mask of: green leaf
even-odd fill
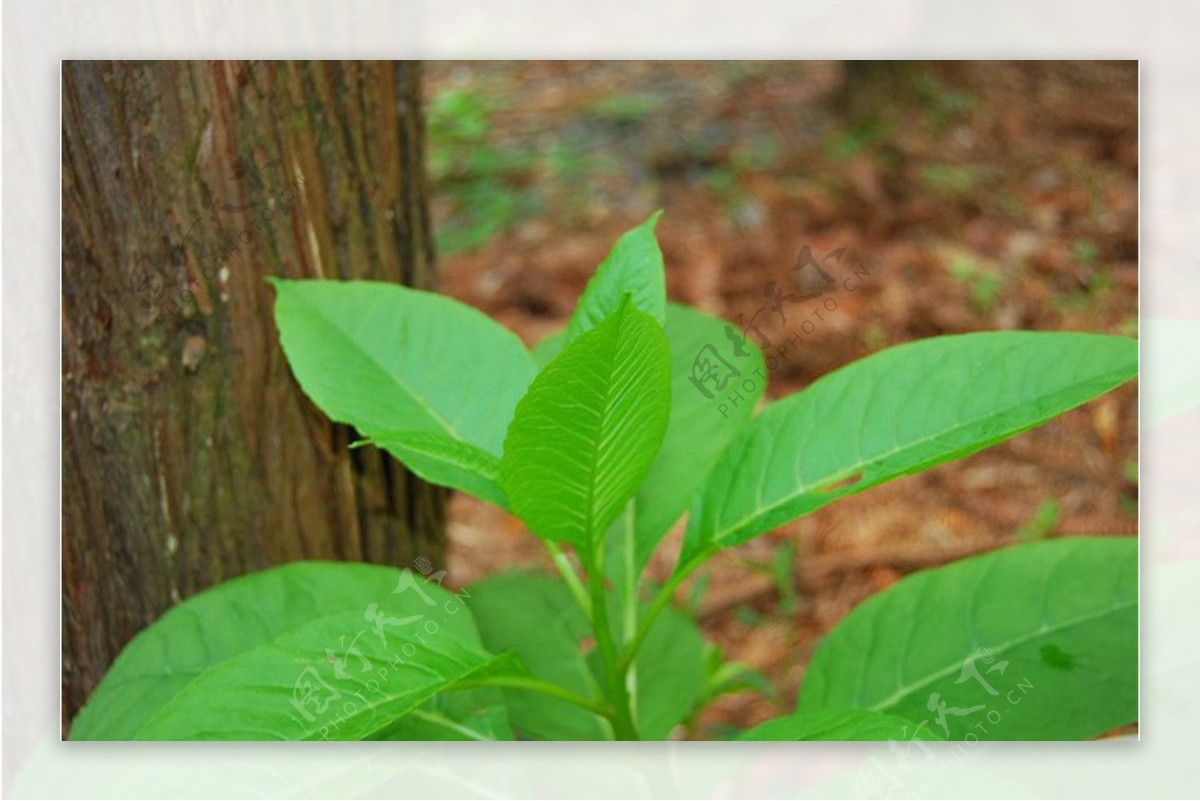
[[[532,353],[535,361],[540,366],[544,366],[557,357],[567,343],[567,338],[565,330],[560,330],[544,337],[534,348]]]
[[[695,622],[677,610],[668,608],[656,620],[642,645],[634,662],[636,671],[636,700],[635,717],[640,737],[649,740],[666,739],[673,729],[693,713],[703,696],[705,685],[704,640]]]
[[[499,485],[499,459],[491,454],[466,443],[438,433],[423,431],[401,431],[381,434],[366,441],[391,453],[419,476],[429,482],[463,491],[503,508],[508,509],[507,499]]]
[[[588,698],[601,699],[597,653],[591,640],[591,627],[564,584],[552,577],[535,573],[510,573],[493,576],[470,586],[470,601],[486,646],[493,651],[513,651],[531,674]],[[703,640],[694,623],[674,610],[666,610],[649,632],[635,662],[637,681],[635,704],[640,736],[644,739],[662,739],[694,709],[702,694],[704,685]],[[593,713],[553,698],[520,690],[505,690],[513,726],[526,736],[550,740],[597,740],[612,736],[607,722]],[[617,597],[608,597],[615,618]]]
[[[321,619],[207,670],[184,688],[152,716],[134,736],[140,740],[364,740],[385,732],[399,719],[438,694],[453,689],[458,684],[494,673],[511,672],[508,659],[466,647],[449,636],[428,639],[410,655],[401,655],[399,643],[390,647],[374,637],[350,640],[364,621],[360,612]],[[341,644],[344,637],[358,650],[346,659],[348,666],[341,677],[335,677],[326,650]],[[318,698],[305,709],[296,705],[308,698]]]
[[[726,448],[691,513],[681,563],[694,562],[718,548],[734,546],[851,493],[972,453],[1034,427],[1123,383],[1137,374],[1137,344],[1135,340],[1092,334],[1029,332],[994,332],[932,338],[882,351],[823,377],[805,390],[771,405]]]
[[[274,279],[277,295],[275,314],[281,342],[295,376],[309,397],[334,421],[352,425],[368,436],[394,431],[422,431],[438,434],[498,456],[514,408],[535,374],[536,365],[518,337],[477,310],[443,296],[391,284],[374,282],[290,281]]]
[[[397,718],[462,680],[506,666],[482,649],[469,611],[461,599],[408,572],[365,564],[300,562],[238,578],[201,593],[172,609],[128,644],[72,725],[72,740],[186,739],[361,739],[384,732]]]
[[[733,437],[745,427],[765,389],[766,371],[762,355],[752,342],[743,342],[740,356],[726,336],[727,322],[672,303],[667,310],[665,330],[671,353],[671,407],[669,421],[662,445],[635,498],[636,568],[639,574],[657,545],[692,502],[708,476],[708,471]],[[714,358],[722,359],[729,373],[728,380],[743,397],[736,405],[719,396],[709,397],[692,381],[696,360]]]
[[[860,605],[823,640],[810,663],[797,708],[801,712],[850,707],[887,713],[927,724],[936,733],[958,741],[972,732],[981,739],[1030,740],[1083,740],[1138,719],[1137,613],[1137,541],[1131,538],[1070,538],[1019,545],[910,576]]]
[[[588,283],[567,326],[567,342],[572,341],[607,318],[620,306],[627,295],[631,296],[634,307],[651,316],[661,324],[664,319],[666,302],[665,273],[662,254],[654,234],[654,229],[661,214],[659,210],[641,225],[623,234]]]
[[[768,382],[761,352],[750,342],[739,342],[736,348],[726,335],[726,322],[673,302],[667,306],[666,335],[671,351],[671,411],[662,445],[632,503],[631,523],[622,518],[609,528],[605,540],[605,575],[619,594],[630,596],[637,593],[637,582],[659,543],[695,498],[716,459],[734,435],[745,427]],[[714,396],[707,384],[694,383],[696,364],[720,365],[731,392]],[[727,396],[739,391],[743,401],[730,403]]]
[[[71,738],[85,740],[130,740],[150,714],[208,668],[297,627],[312,619],[364,606],[372,599],[387,597],[397,585],[397,572],[388,568],[354,564],[298,563],[238,578],[201,593],[165,613],[157,622],[137,635],[120,654],[71,726]]]
[[[514,739],[502,691],[496,688],[481,687],[440,694],[399,720],[376,739],[392,741],[466,741],[470,740],[501,741]]]
[[[671,352],[671,407],[664,440],[632,503],[632,529],[623,518],[610,527],[605,539],[606,575],[619,594],[636,594],[637,582],[656,547],[692,502],[708,475],[708,470],[733,437],[746,426],[766,386],[766,372],[762,354],[752,342],[744,341],[736,348],[726,334],[726,329],[739,333],[722,320],[674,303],[667,306],[665,331]],[[709,384],[694,382],[697,364],[721,366],[721,378],[729,384],[729,393],[711,393]],[[731,404],[727,396],[737,391],[743,400]]]
[[[640,738],[644,740],[663,740],[696,709],[703,698],[706,682],[705,641],[695,622],[675,609],[667,608],[655,622],[639,650],[635,660],[636,692],[634,696],[634,717]],[[608,594],[610,618],[614,623],[616,641],[623,641],[624,631],[618,608],[620,601],[617,594]],[[598,683],[603,679],[603,663],[598,650],[588,653],[588,662]]]
[[[537,377],[520,403],[508,432],[501,461],[501,484],[514,510],[537,536],[553,541],[566,542],[590,554],[647,473],[666,429],[670,399],[669,349],[661,326],[627,301],[602,323],[567,346]]]
[[[532,676],[555,684],[584,697],[598,699],[600,695],[597,683],[584,658],[584,646],[591,634],[590,625],[565,586],[549,576],[533,573],[505,573],[492,576],[470,585],[468,603],[478,623],[483,643],[490,650],[515,653]],[[526,736],[550,740],[600,740],[610,736],[606,721],[592,712],[551,697],[523,690],[505,689],[504,694],[508,702],[512,726]]]
[[[927,725],[917,724],[902,718],[877,712],[853,709],[828,709],[805,714],[799,713],[770,720],[739,735],[736,739],[740,741],[872,741],[893,740],[899,742],[910,742],[914,740],[936,741],[941,739]]]

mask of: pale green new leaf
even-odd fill
[[[910,576],[860,605],[821,642],[808,668],[798,704],[798,712],[849,707],[887,713],[922,722],[940,736],[961,741],[970,731],[981,739],[1026,740],[1083,740],[1138,719],[1137,612],[1137,541],[1132,538],[1072,538],[1019,545]]]
[[[513,509],[537,536],[548,540],[569,543],[589,554],[644,478],[663,438],[668,416],[670,399],[669,350],[661,325],[626,301],[598,326],[569,344],[537,377],[518,406],[508,432],[501,461],[501,485]]]
[[[800,393],[769,405],[726,449],[693,508],[685,541],[683,562],[694,562],[713,550],[734,546],[851,493],[975,452],[1045,422],[1124,383],[1137,373],[1137,342],[1126,338],[1078,333],[994,332],[932,338],[885,350],[825,376]]]
[[[537,371],[532,357],[515,335],[479,311],[444,296],[387,283],[274,280],[277,293],[275,315],[283,348],[296,378],[310,398],[334,421],[349,424],[368,436],[394,431],[424,431],[439,434],[498,456],[514,408]]]
[[[798,713],[773,719],[740,734],[736,739],[742,741],[878,741],[887,740],[903,743],[919,740],[933,741],[942,740],[927,725],[917,724],[902,718],[873,711],[853,709],[829,709],[806,713]]]
[[[499,458],[464,442],[436,432],[420,431],[400,431],[384,433],[372,438],[368,442],[393,454],[412,471],[427,481],[466,492],[503,508],[508,509],[507,499],[499,485]]]
[[[73,740],[301,738],[326,735],[331,739],[374,735],[376,724],[386,726],[410,704],[422,703],[453,680],[489,668],[493,658],[483,650],[469,610],[461,600],[409,571],[355,563],[299,562],[238,578],[196,595],[172,609],[130,641],[72,724],[70,735]],[[328,728],[337,711],[331,701],[337,692],[339,707],[368,679],[373,681],[369,713],[365,703],[357,722],[336,730]],[[330,701],[319,715],[316,703],[302,704],[313,720],[291,703],[298,681],[309,680],[319,699]],[[346,680],[337,677],[331,657],[343,661]],[[397,657],[408,660],[408,671],[388,668]],[[382,615],[384,642],[375,631],[375,614]],[[352,647],[373,665],[368,672]],[[418,633],[431,647],[421,651]]]
[[[620,306],[626,296],[630,296],[635,307],[662,323],[665,315],[666,299],[664,262],[654,231],[662,211],[653,213],[644,223],[622,235],[596,271],[586,287],[566,328],[566,341],[572,341],[585,332],[597,326]]]

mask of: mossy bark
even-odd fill
[[[65,62],[62,79],[62,410],[63,715],[69,721],[129,639],[177,601],[238,574],[297,559],[365,560],[396,565],[442,556],[443,498],[440,491],[415,479],[381,451],[347,449],[354,432],[332,424],[301,394],[278,344],[269,276],[382,280],[431,287],[434,262],[426,195],[418,65],[409,63]]]

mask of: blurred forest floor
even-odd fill
[[[773,373],[767,397],[790,395],[829,371],[884,347],[931,336],[989,329],[1079,330],[1137,336],[1138,228],[1137,68],[1133,63],[950,63],[887,65],[798,62],[429,63],[426,78],[430,164],[442,290],[500,319],[532,344],[564,323],[588,279],[619,234],[663,207],[658,233],[666,259],[669,297],[735,321],[756,314],[770,280],[792,292],[790,269],[805,244],[819,255],[842,247],[872,273]],[[915,570],[1023,539],[1081,534],[1130,535],[1137,531],[1137,391],[1132,384],[1062,419],[976,456],[851,497],[719,557],[689,589],[707,635],[738,660],[761,672],[778,691],[774,697],[747,692],[721,698],[689,733],[710,740],[792,709],[815,642],[859,602]],[[483,503],[458,495],[450,503],[450,579],[460,585],[499,570],[545,563],[543,550],[518,521]],[[766,335],[783,338],[820,306],[816,300],[757,317]],[[681,539],[677,528],[648,568],[657,581],[668,575]]]

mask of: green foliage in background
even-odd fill
[[[529,352],[513,334],[472,308],[435,294],[374,282],[276,281],[276,318],[287,359],[306,394],[333,420],[353,426],[424,479],[474,495],[518,515],[547,549],[558,571],[497,574],[454,594],[439,587],[443,575],[355,564],[298,563],[236,579],[182,603],[130,643],[72,726],[72,739],[664,739],[720,694],[762,684],[760,679],[706,644],[691,613],[673,604],[680,585],[713,557],[846,496],[981,450],[1048,421],[1134,378],[1138,364],[1135,340],[1083,333],[995,332],[933,338],[883,350],[826,376],[796,394],[763,405],[761,382],[730,410],[691,383],[701,349],[726,340],[724,321],[667,302],[662,256],[653,233],[657,215],[621,238],[589,284],[564,331]],[[810,663],[795,712],[739,735],[748,740],[1088,739],[1137,719],[1137,553],[1134,539],[1040,539],[1041,529],[1023,544],[910,576],[862,604],[825,637]],[[666,583],[656,588],[643,575],[650,556],[686,511],[684,547]],[[763,356],[747,341],[732,366],[750,373],[762,369]],[[771,569],[785,584],[796,552],[790,550]],[[464,136],[484,124],[476,114],[461,113]]]
[[[491,142],[493,111],[482,92],[465,89],[450,89],[435,95],[427,109],[430,177],[455,210],[444,225],[438,226],[436,243],[439,254],[448,255],[479,248],[499,233],[537,210],[536,199],[522,185],[539,159],[533,147],[501,147]]]

